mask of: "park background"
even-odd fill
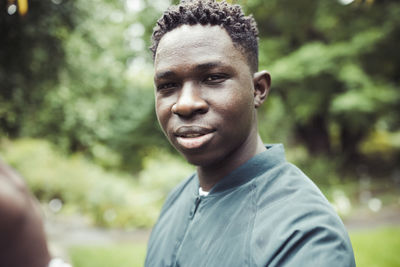
[[[194,170],[173,150],[160,130],[155,115],[152,76],[152,58],[148,49],[153,26],[171,1],[164,0],[1,0],[0,8],[0,156],[20,172],[43,208],[50,243],[53,253],[65,258],[77,267],[106,266],[142,266],[148,234],[157,217],[164,199],[171,189]],[[232,2],[241,4],[247,14],[253,14],[260,30],[259,50],[260,68],[269,70],[272,76],[272,89],[266,103],[259,110],[259,129],[265,143],[285,143],[288,159],[300,167],[321,189],[342,217],[350,233],[358,266],[400,266],[400,98],[400,1],[394,0],[241,0]]]

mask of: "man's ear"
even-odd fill
[[[264,102],[268,95],[271,84],[271,77],[269,72],[264,70],[254,73],[253,77],[254,89],[254,102],[255,108],[258,108]]]

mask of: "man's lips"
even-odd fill
[[[196,125],[192,126],[181,126],[174,131],[174,135],[180,137],[185,137],[189,138],[192,137],[196,137],[210,133],[215,131],[215,130],[209,127],[199,126]]]
[[[179,145],[184,148],[189,149],[193,149],[198,148],[204,145],[211,140],[214,135],[215,130],[211,128],[202,126],[181,126],[174,131],[174,134]]]

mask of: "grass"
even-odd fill
[[[400,247],[400,226],[395,227],[388,227],[369,230],[354,231],[350,235],[356,259],[357,266],[361,267],[365,266],[372,267],[396,267],[400,266],[400,259],[399,255]],[[80,246],[71,248],[70,255],[74,267],[108,267],[112,266],[119,267],[130,267],[143,266],[145,256],[146,244],[125,244],[123,245],[97,246]]]
[[[144,261],[146,248],[146,244],[118,244],[120,245],[98,246],[78,246],[72,247],[69,251],[73,267],[109,267],[113,266],[118,267],[138,267],[144,265]]]
[[[388,227],[371,230],[354,231],[350,235],[355,255],[357,266],[364,267],[362,266],[375,267],[396,267],[400,266],[400,258],[399,254],[400,250],[400,226],[395,227]]]

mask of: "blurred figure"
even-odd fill
[[[49,265],[50,261],[50,257],[48,249],[42,220],[39,208],[37,202],[30,193],[21,177],[14,171],[0,160],[0,267],[44,267]]]

